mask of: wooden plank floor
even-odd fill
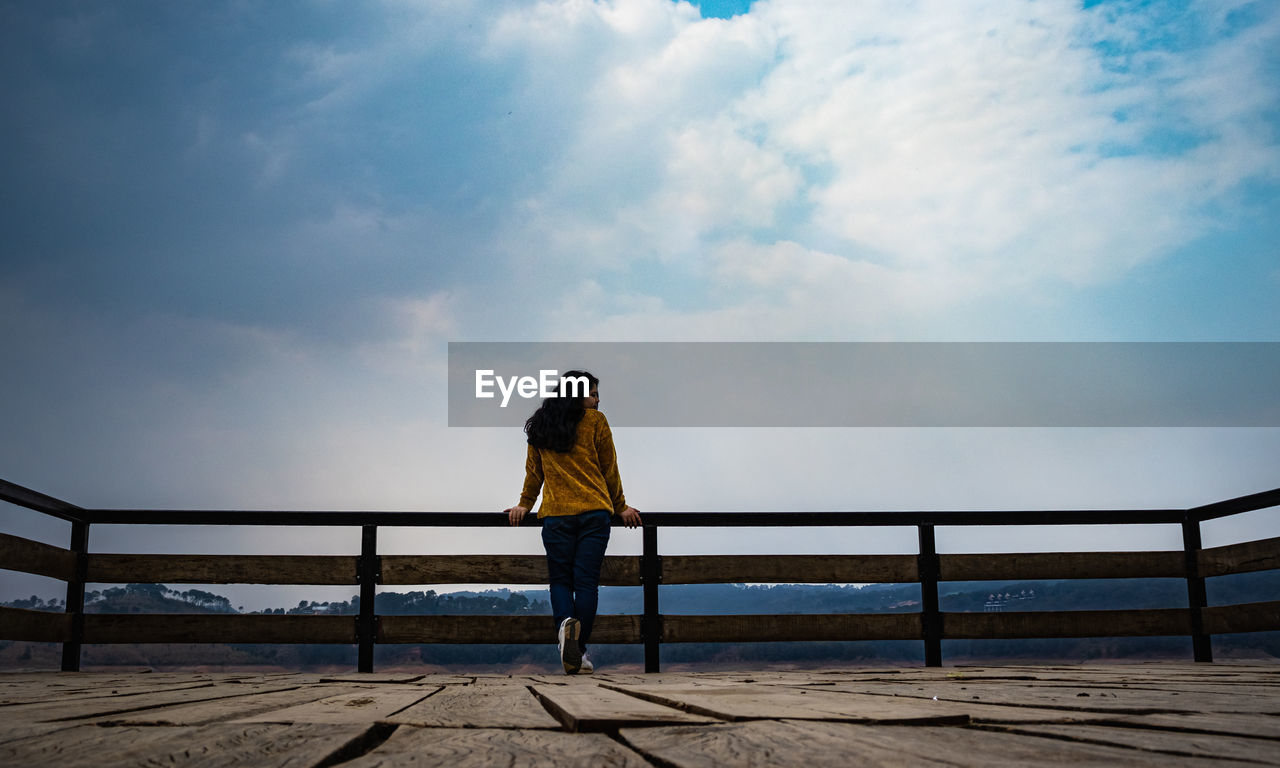
[[[1280,765],[1280,664],[1153,663],[1120,665],[970,667],[717,672],[641,675],[549,676],[393,674],[0,673],[0,766],[399,766],[403,765],[634,766],[899,766],[1080,765],[1119,766]]]

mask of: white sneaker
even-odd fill
[[[584,652],[582,657],[579,671],[578,674],[592,674],[594,670],[593,664]]]
[[[558,647],[564,670],[566,674],[577,674],[582,665],[583,657],[579,644],[580,622],[576,618],[570,617],[562,621],[558,633]]]

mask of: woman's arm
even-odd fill
[[[608,450],[597,452],[600,457],[611,499],[614,506],[614,514],[619,515],[625,527],[634,528],[642,525],[642,521],[639,511],[627,504],[624,497],[619,472],[617,468],[616,453],[607,421],[603,427]],[[606,454],[609,458],[608,465],[609,469],[604,469],[605,463],[604,458]]]
[[[597,458],[604,476],[614,509],[614,513],[620,516],[625,526],[632,529],[643,524],[638,510],[626,504],[617,464],[616,451],[607,419],[603,418],[597,437]]]
[[[524,516],[534,505],[543,485],[543,471],[540,452],[529,444],[527,451],[525,480],[520,499],[518,505],[504,510],[508,515],[512,526],[519,525]]]
[[[601,414],[600,423],[596,432],[596,446],[597,460],[608,490],[614,514],[621,514],[627,507],[617,463],[616,450],[613,442],[611,430],[605,417]]]

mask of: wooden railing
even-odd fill
[[[1280,629],[1280,601],[1208,607],[1205,578],[1280,568],[1280,537],[1202,549],[1199,525],[1204,521],[1280,505],[1280,489],[1189,509],[936,512],[712,513],[645,513],[641,556],[607,556],[602,573],[603,586],[643,586],[643,614],[598,616],[592,642],[644,645],[646,671],[657,672],[661,643],[880,640],[922,640],[926,666],[940,666],[942,639],[1162,636],[1190,636],[1196,661],[1212,662],[1211,635]],[[65,614],[0,607],[0,639],[63,643],[63,670],[79,669],[81,643],[297,643],[357,645],[359,671],[372,671],[374,644],[546,642],[549,620],[543,616],[375,615],[376,585],[475,584],[547,584],[545,558],[516,555],[378,555],[378,528],[506,526],[501,513],[211,511],[85,509],[1,480],[0,499],[69,521],[73,525],[69,549],[0,533],[0,567],[67,581]],[[85,614],[85,583],[165,583],[358,585],[359,615]],[[746,583],[920,583],[922,610],[911,613],[743,615],[663,615],[659,608],[659,584]],[[348,526],[361,528],[361,555],[331,556],[113,554],[88,551],[89,530],[93,524]],[[972,613],[939,611],[938,582],[957,581],[1164,577],[1186,580],[1187,608],[1161,609]],[[658,530],[680,527],[913,526],[918,531],[919,553],[910,555],[744,555],[660,556]],[[1071,525],[1180,524],[1185,547],[1176,551],[995,554],[937,554],[936,526]]]

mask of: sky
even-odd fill
[[[865,0],[766,0],[693,4],[668,0],[441,0],[437,2],[0,2],[0,349],[0,476],[84,507],[498,511],[517,501],[525,447],[519,430],[447,427],[448,341],[1280,341],[1280,5],[1265,1]],[[1280,429],[847,429],[627,428],[614,432],[628,500],[642,511],[1188,507],[1280,486]],[[359,532],[159,528],[140,532],[105,526],[92,531],[94,551],[356,552]],[[913,531],[662,531],[667,552],[914,552]],[[942,530],[938,546],[953,551],[1180,546],[1176,532]],[[541,552],[535,531],[450,531],[386,534],[386,552]],[[1206,528],[1207,545],[1280,533],[1274,510]],[[6,507],[0,530],[66,545],[67,526]],[[59,583],[0,570],[0,598],[61,594]],[[299,590],[219,586],[249,608],[290,604]],[[638,552],[638,535],[619,530],[611,552]],[[348,598],[352,589],[299,588],[310,599]]]

